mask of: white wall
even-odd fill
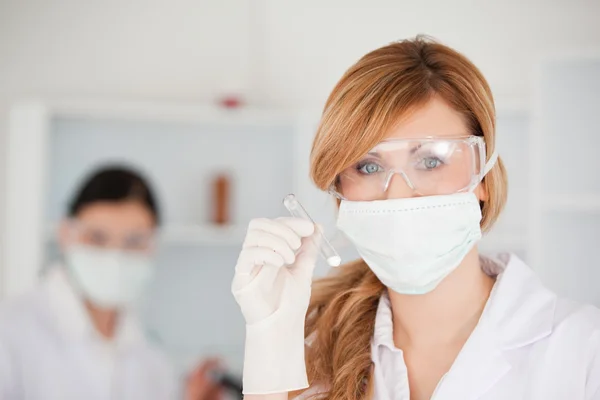
[[[391,41],[424,32],[434,36],[466,53],[484,72],[498,95],[514,97],[528,96],[529,71],[536,54],[573,47],[600,46],[600,2],[592,0],[506,0],[495,2],[465,0],[420,2],[392,0],[306,0],[302,1],[256,0],[178,0],[150,1],[142,0],[66,1],[0,0],[0,85],[2,96],[74,94],[80,95],[186,99],[210,99],[226,85],[234,85],[249,91],[248,96],[257,102],[281,105],[299,105],[322,102],[330,88],[349,65],[366,51]]]
[[[600,45],[600,1],[524,0],[481,1],[471,0],[403,1],[394,0],[362,1],[358,0],[285,2],[268,0],[267,75],[266,81],[268,101],[296,104],[308,101],[321,101],[343,71],[360,56],[370,50],[394,40],[425,32],[463,52],[479,66],[490,82],[497,96],[515,98],[527,97],[529,89],[529,72],[537,54],[577,46]]]
[[[469,0],[439,0],[427,2],[390,0],[314,0],[292,1],[270,0],[165,0],[161,1],[131,0],[82,1],[78,0],[0,0],[0,159],[5,160],[6,108],[16,98],[36,96],[60,96],[190,100],[211,100],[223,91],[232,88],[240,90],[254,103],[281,106],[319,105],[344,70],[366,51],[394,40],[425,32],[464,52],[480,67],[488,78],[498,98],[515,98],[525,101],[529,96],[530,70],[538,54],[584,47],[600,46],[600,2],[593,0],[507,0],[492,2]],[[4,168],[0,163],[0,194],[4,181]]]

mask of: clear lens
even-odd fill
[[[483,138],[472,136],[458,139],[440,139],[436,138],[393,140],[381,142],[359,161],[342,172],[337,179],[335,190],[340,196],[349,200],[370,200],[383,198],[386,191],[395,179],[401,178],[409,190],[421,195],[440,195],[456,193],[468,189],[479,181],[484,149]]]

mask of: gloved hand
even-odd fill
[[[311,292],[311,282],[317,254],[317,243],[320,239],[320,232],[311,222],[298,218],[281,218],[276,220],[264,219],[256,219],[251,221],[235,270],[232,292],[243,313],[246,323],[246,336],[243,380],[244,394],[265,394],[287,392],[308,387],[304,356],[304,325]]]

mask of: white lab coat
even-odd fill
[[[494,263],[484,258],[482,265],[488,274],[497,276],[497,280],[478,324],[457,357],[452,366],[439,383],[431,400],[600,400],[600,312],[597,308],[560,298],[541,283],[530,268],[514,255],[503,255]],[[410,400],[410,393],[407,370],[402,351],[394,346],[392,314],[389,298],[385,294],[379,302],[371,348],[371,356],[374,367],[374,400]],[[326,391],[326,386],[318,385],[304,392],[299,398],[306,399],[313,394]],[[569,273],[569,266],[565,264],[565,274]]]
[[[63,268],[52,268],[36,289],[23,297],[10,300],[0,308],[0,399],[7,400],[169,400],[175,399],[177,390],[175,376],[166,358],[146,340],[134,318],[127,316],[122,317],[115,340],[109,342],[101,338],[93,328],[81,302],[70,285]]]

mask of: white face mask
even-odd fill
[[[74,281],[76,288],[82,295],[97,305],[104,308],[122,308],[130,305],[142,295],[154,275],[154,268],[149,256],[134,254],[116,250],[97,249],[89,246],[74,246],[65,251],[65,256],[67,267]]]
[[[460,264],[463,259],[481,237],[480,222],[482,216],[478,199],[472,192],[458,194],[373,201],[342,201],[340,206],[337,226],[355,245],[360,255],[383,284],[396,292],[406,294],[424,294],[431,291]]]
[[[434,290],[441,281],[460,265],[463,259],[480,239],[482,235],[480,225],[482,216],[479,201],[472,191],[497,162],[497,153],[493,152],[487,162],[478,181],[473,184],[470,191],[448,195],[430,196],[373,201],[350,201],[342,200],[339,211],[337,227],[353,242],[361,256],[375,274],[388,288],[403,294],[424,294]]]

